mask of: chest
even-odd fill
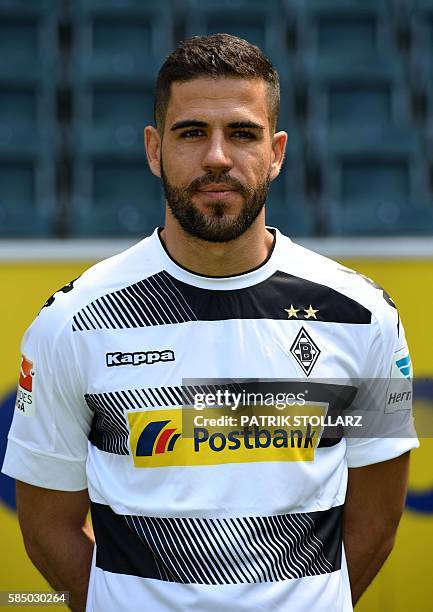
[[[231,319],[219,321],[191,321],[180,324],[113,330],[96,330],[79,335],[78,349],[86,393],[102,393],[114,390],[179,386],[189,379],[303,379],[312,381],[323,378],[344,379],[362,377],[368,346],[369,326],[337,323],[258,319]]]

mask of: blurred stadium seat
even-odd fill
[[[284,228],[292,235],[304,236],[313,235],[315,230],[314,208],[305,198],[305,189],[304,139],[299,130],[291,128],[289,132],[285,161],[279,177],[272,182],[266,208],[266,221],[269,225],[278,227],[280,229]]]
[[[390,50],[391,43],[389,32],[389,15],[387,11],[388,5],[387,0],[310,0],[306,2],[298,0],[294,3],[290,0],[286,0],[287,4],[296,6],[299,47],[304,62],[312,61],[320,65],[329,62],[338,62],[343,58],[351,58],[353,62],[359,57]]]
[[[366,127],[406,123],[410,122],[409,102],[404,83],[403,71],[400,62],[381,56],[372,56],[353,63],[352,59],[340,59],[338,63],[328,64],[319,68],[311,66],[304,72],[308,81],[310,108],[310,125],[318,130],[323,125],[329,129],[347,128],[356,125],[362,125]]]
[[[430,53],[433,49],[433,2],[430,0],[413,0],[413,2],[408,4],[413,8],[410,12],[411,22],[413,28],[414,52],[424,52],[430,50]]]
[[[0,237],[39,236],[50,235],[53,230],[55,179],[55,159],[58,148],[55,93],[56,88],[58,53],[57,39],[58,5],[54,0],[36,0],[32,2],[3,0],[0,4]]]
[[[425,143],[412,122],[408,67],[396,44],[391,3],[384,0],[312,0],[308,2],[286,2],[297,9],[299,47],[296,64],[297,77],[306,82],[308,109],[306,120],[307,155],[315,160],[321,171],[321,192],[319,212],[324,232],[333,235],[382,235],[428,233],[433,231],[432,198],[428,182],[428,170],[424,153]]]
[[[9,155],[0,157],[0,236],[7,238],[29,236],[41,237],[49,235],[52,230],[52,220],[54,204],[54,165],[51,157],[35,156],[24,156],[16,157]]]
[[[143,149],[143,126],[153,121],[153,90],[155,76],[163,60],[181,37],[223,31],[244,37],[263,48],[279,70],[282,90],[280,128],[289,131],[289,146],[281,176],[272,184],[266,219],[292,235],[357,234],[424,234],[433,232],[433,0],[146,0],[0,0],[0,237],[58,235],[79,236],[141,236],[163,219],[161,185],[148,171]],[[62,103],[70,99],[70,112],[63,112]],[[65,45],[65,31],[71,40]]]
[[[223,32],[236,35],[246,39],[261,48],[279,66],[283,66],[285,58],[285,27],[281,2],[277,0],[268,0],[264,2],[260,0],[186,0],[183,4],[186,15],[186,36],[213,34]]]
[[[422,103],[421,126],[424,131],[426,139],[426,151],[430,162],[430,166],[433,176],[433,155],[432,151],[433,139],[433,0],[415,0],[414,7],[410,14],[410,21],[412,37],[414,42],[410,59],[411,72],[410,77],[412,87],[418,99]]]
[[[136,0],[77,0],[71,8],[70,17],[75,27],[76,45],[74,51],[74,58],[77,77],[103,79],[128,77],[140,80],[144,78],[154,79],[155,59],[159,65],[162,56],[170,52],[173,45],[171,11],[168,3],[155,0],[147,0],[143,2]]]
[[[162,2],[140,2],[136,0],[115,1],[87,0],[75,5],[72,15],[75,37],[72,57],[71,78],[74,108],[74,117],[69,141],[74,162],[72,233],[77,236],[92,235],[142,235],[150,231],[162,216],[159,182],[148,171],[144,155],[143,126],[153,122],[153,86],[161,56],[168,53],[172,46],[172,28],[171,15]]]
[[[75,236],[143,236],[163,221],[163,205],[160,181],[150,174],[142,157],[112,156],[94,156],[88,157],[81,156],[75,164],[74,217],[73,225]]]
[[[345,138],[326,138],[326,152],[322,159],[324,178],[324,189],[323,206],[328,211],[329,233],[339,235],[391,235],[431,232],[433,219],[431,203],[429,199],[427,166],[422,151],[418,135],[411,130],[382,128],[370,130],[362,128],[357,130],[348,131]]]

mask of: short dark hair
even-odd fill
[[[170,54],[160,69],[156,80],[154,114],[156,124],[159,130],[163,131],[164,124],[171,91],[171,83],[176,82],[185,82],[201,77],[209,77],[214,78],[225,77],[249,79],[262,79],[268,87],[269,112],[270,124],[274,131],[276,125],[279,111],[280,91],[278,74],[270,61],[258,47],[241,38],[228,34],[220,33],[206,36],[195,36],[184,41]]]

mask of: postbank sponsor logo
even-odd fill
[[[312,427],[307,417],[313,416],[323,418],[327,409],[327,404],[312,403],[296,408],[296,416],[301,418],[294,419],[294,407],[272,412],[269,406],[254,407],[255,412],[260,411],[261,419],[248,419],[249,425],[245,425],[245,414],[228,415],[227,409],[215,408],[198,411],[192,407],[161,409],[127,413],[130,430],[130,446],[135,468],[151,468],[173,466],[192,466],[258,462],[312,461],[322,431],[320,427]],[[264,418],[263,415],[277,415],[274,420]],[[295,427],[292,422],[299,423]]]
[[[26,416],[32,416],[35,414],[35,410],[33,388],[33,380],[35,376],[35,367],[33,362],[28,359],[25,355],[22,355],[20,368],[19,379],[15,408]]]

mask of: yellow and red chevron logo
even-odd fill
[[[173,451],[174,446],[181,434],[176,432],[177,427],[165,427],[170,424],[170,420],[160,420],[158,421],[152,421],[147,424],[141,433],[138,439],[136,449],[136,456],[139,457],[157,455]]]

